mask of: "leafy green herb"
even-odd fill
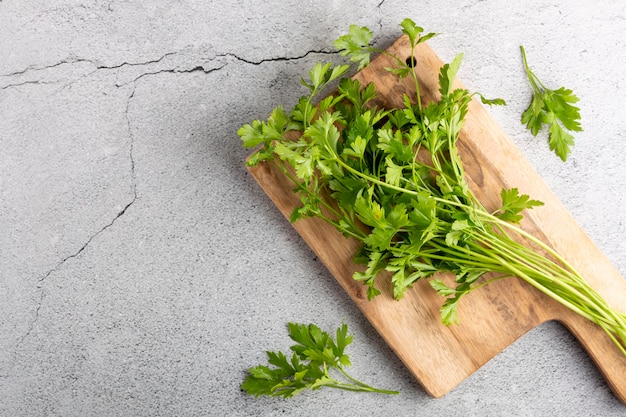
[[[370,56],[372,49],[369,44],[372,38],[373,34],[368,28],[355,25],[350,25],[349,34],[342,36],[335,41],[335,46],[341,55],[350,57],[350,60],[359,64],[358,68],[359,70],[368,65],[370,61]]]
[[[549,147],[565,162],[574,144],[574,136],[567,131],[577,132],[582,130],[580,122],[580,109],[573,105],[580,100],[572,91],[563,87],[556,90],[547,89],[528,65],[525,49],[521,46],[524,65],[529,82],[533,90],[533,97],[529,106],[522,115],[522,121],[535,137],[545,124],[549,126]]]
[[[381,109],[371,104],[376,94],[373,84],[362,86],[357,80],[341,79],[336,93],[320,101],[316,107],[311,104],[332,74],[344,72],[325,65],[318,68],[320,75],[310,74],[311,95],[304,97],[286,118],[279,106],[266,122],[255,121],[239,130],[245,147],[253,144],[261,146],[247,162],[252,165],[264,160],[280,169],[293,183],[303,205],[292,212],[292,221],[314,216],[325,220],[346,236],[356,239],[362,244],[354,260],[364,267],[352,277],[366,285],[369,299],[381,294],[376,282],[384,270],[390,272],[394,299],[401,299],[420,279],[429,279],[432,287],[442,296],[441,319],[446,324],[458,323],[458,303],[464,296],[494,280],[516,276],[601,327],[626,356],[626,314],[612,309],[607,303],[560,254],[518,226],[524,211],[542,205],[514,188],[501,191],[501,207],[490,213],[474,195],[467,182],[457,143],[471,101],[477,96],[487,104],[503,104],[502,100],[490,100],[455,86],[454,81],[461,64],[461,55],[442,67],[439,76],[441,100],[423,104],[413,62],[390,55],[395,65],[387,70],[401,77],[411,76],[415,89],[405,93],[403,108]],[[538,130],[548,114],[553,114],[554,146],[561,155],[568,148],[557,119],[568,129],[577,129],[578,112],[567,106],[574,100],[567,90],[543,91],[533,99],[532,126]],[[365,44],[372,38],[369,29],[354,27],[336,43],[340,51],[361,66],[368,64],[372,53],[385,53]],[[411,42],[411,57],[417,45],[433,35],[420,36],[424,30],[406,18],[400,26]],[[522,240],[530,242],[538,251],[522,244]],[[442,272],[455,279],[441,279]],[[540,86],[531,76],[533,85]]]
[[[501,192],[502,207],[498,211],[496,215],[500,219],[514,223],[518,223],[522,220],[523,216],[521,212],[526,209],[543,205],[543,202],[536,200],[531,200],[528,195],[519,195],[519,192],[517,188],[513,188],[508,190],[504,189]]]
[[[353,336],[347,334],[348,329],[345,323],[337,329],[335,339],[314,324],[306,324],[288,323],[290,338],[297,343],[290,347],[293,353],[289,359],[283,352],[266,352],[268,357],[268,365],[262,365],[251,368],[242,385],[243,390],[256,397],[263,395],[289,398],[306,389],[316,390],[322,387],[326,387],[359,392],[373,392],[387,394],[398,394],[398,392],[374,388],[359,381],[349,375],[344,369],[352,364],[344,349],[353,342]],[[341,375],[341,380],[331,376],[330,371],[334,369]]]

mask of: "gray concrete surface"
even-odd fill
[[[332,51],[332,41],[354,23],[374,29],[376,45],[384,47],[399,35],[398,23],[406,16],[441,35],[430,43],[445,61],[462,51],[466,56],[459,75],[470,89],[507,99],[508,107],[490,111],[598,245],[626,275],[626,169],[623,164],[626,141],[626,5],[621,0],[555,1],[464,0],[460,2],[372,0],[359,2],[336,0],[226,1],[29,1],[1,0],[0,13],[0,416],[19,416],[624,416],[626,407],[617,401],[581,347],[562,326],[550,322],[530,332],[442,399],[429,398],[242,167],[246,155],[235,132],[240,125],[265,116],[277,104],[292,105],[302,93],[297,80],[318,60],[341,61]],[[247,368],[264,361],[264,350],[288,349],[286,322],[314,322],[330,331],[345,320],[355,337],[352,372],[365,381],[402,391],[398,398],[323,390],[287,400],[248,397],[238,389]],[[532,63],[546,83],[569,86],[580,95],[584,129],[569,161],[563,164],[548,151],[544,136],[534,140],[518,122],[531,94],[521,66],[518,45],[525,44]]]

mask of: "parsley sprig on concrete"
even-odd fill
[[[535,137],[546,124],[549,131],[549,148],[565,162],[571,151],[571,147],[574,146],[574,136],[568,131],[575,132],[582,131],[580,120],[580,109],[573,104],[580,100],[571,90],[561,87],[555,90],[547,88],[530,68],[528,64],[525,49],[521,46],[523,61],[528,80],[533,91],[533,97],[530,104],[522,115],[522,121]]]
[[[325,387],[357,392],[370,392],[386,394],[398,394],[398,392],[371,387],[349,375],[345,369],[351,365],[349,357],[345,352],[346,347],[353,342],[353,336],[348,334],[348,329],[345,323],[336,330],[335,338],[314,324],[288,323],[290,338],[297,343],[290,347],[292,354],[290,358],[282,352],[267,351],[268,365],[259,365],[250,369],[242,385],[242,389],[249,394],[257,397],[262,395],[289,398],[305,390],[316,390]],[[334,370],[336,375],[331,374]]]
[[[613,309],[560,254],[518,226],[524,211],[543,204],[514,188],[501,190],[501,208],[490,213],[475,197],[467,182],[456,144],[471,101],[476,94],[486,104],[502,104],[502,100],[488,100],[478,94],[452,86],[462,59],[461,54],[440,69],[439,80],[440,101],[422,104],[418,80],[411,63],[392,56],[396,65],[388,70],[400,77],[412,76],[416,90],[405,94],[403,108],[379,109],[369,103],[377,95],[373,84],[363,86],[358,81],[342,77],[348,70],[347,66],[315,65],[304,83],[310,90],[289,113],[277,106],[267,121],[255,121],[238,130],[245,147],[261,147],[247,162],[252,165],[264,160],[274,164],[291,179],[303,204],[290,215],[293,222],[315,215],[329,222],[345,235],[359,240],[362,246],[354,259],[365,267],[354,273],[354,279],[365,283],[369,299],[381,294],[375,283],[382,271],[390,271],[394,297],[399,300],[418,280],[429,279],[432,287],[445,298],[440,316],[447,325],[458,322],[457,307],[461,298],[494,280],[516,276],[601,327],[626,356],[626,314]],[[372,53],[386,53],[370,46],[371,30],[352,26],[349,33],[336,41],[339,51],[362,67],[368,64]],[[407,18],[401,25],[413,47],[433,36]],[[315,107],[312,100],[334,80],[338,80],[337,92],[323,99]],[[454,274],[455,282],[444,281],[438,272]],[[518,243],[519,238],[531,242],[528,246]]]

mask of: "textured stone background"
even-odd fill
[[[235,132],[240,125],[265,116],[277,104],[292,105],[302,93],[297,80],[318,60],[342,61],[332,50],[332,41],[354,23],[373,28],[377,46],[385,47],[399,35],[399,22],[406,16],[439,35],[430,44],[445,61],[464,51],[465,57],[459,76],[470,89],[507,99],[508,107],[490,111],[600,248],[626,275],[626,169],[623,164],[626,117],[626,7],[624,1],[447,1],[341,0],[202,1],[0,1],[0,416],[443,416],[459,414],[470,416],[624,416],[626,408],[616,400],[584,351],[562,326],[550,322],[530,332],[441,400],[431,399],[417,384],[328,273],[241,166],[246,155]],[[356,338],[350,350],[355,375],[378,386],[399,389],[403,395],[390,397],[324,390],[287,400],[248,397],[238,390],[246,369],[264,360],[264,350],[288,349],[287,321],[314,322],[329,330],[346,321]],[[521,64],[519,45],[525,44],[532,64],[547,85],[571,87],[580,97],[584,131],[578,135],[573,154],[565,165],[548,151],[544,135],[534,140],[518,121],[531,95]]]

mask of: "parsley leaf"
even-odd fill
[[[434,33],[430,33],[423,35],[424,29],[421,27],[416,25],[414,21],[409,18],[405,18],[400,25],[402,28],[402,32],[408,36],[410,41],[413,46],[426,41],[437,35]]]
[[[301,83],[313,92],[318,91],[330,82],[342,76],[350,67],[346,65],[340,65],[333,67],[328,63],[323,64],[318,62],[314,66],[309,72],[309,80],[302,79]],[[329,71],[332,67],[332,71]]]
[[[546,88],[528,65],[525,49],[521,46],[521,50],[526,73],[533,92],[533,97],[527,109],[523,112],[521,120],[531,132],[533,136],[537,135],[544,125],[549,125],[549,148],[565,162],[574,144],[574,137],[564,129],[575,132],[582,131],[580,120],[580,109],[573,105],[580,100],[572,91],[563,87],[556,90]]]
[[[529,196],[525,194],[520,195],[518,188],[513,188],[509,189],[502,189],[501,191],[502,207],[494,214],[499,218],[506,221],[514,223],[519,223],[523,217],[520,213],[525,209],[529,209],[533,207],[542,206],[544,203],[538,200],[531,200]]]
[[[463,56],[462,52],[456,56],[451,63],[446,63],[442,68],[439,75],[440,93],[444,96],[449,95],[452,90],[452,85],[460,66]]]
[[[290,359],[282,352],[267,351],[268,365],[261,365],[250,368],[241,388],[247,393],[256,397],[263,395],[289,398],[306,389],[315,390],[325,386],[333,388],[359,392],[373,392],[387,394],[398,394],[398,392],[374,388],[359,381],[347,374],[344,368],[351,365],[349,356],[345,354],[345,349],[353,340],[353,336],[348,334],[348,326],[344,323],[335,331],[335,339],[329,334],[313,324],[288,323],[289,335],[296,344],[291,346],[292,354]],[[330,375],[331,369],[337,370],[341,378]]]
[[[549,133],[549,144],[550,150],[553,150],[556,154],[560,156],[564,162],[570,152],[571,148],[574,144],[574,137],[566,131],[557,123],[553,122],[550,126]]]
[[[338,38],[334,43],[335,47],[342,56],[349,56],[350,60],[359,64],[358,69],[362,69],[370,63],[370,56],[374,49],[369,44],[372,38],[373,34],[367,27],[360,27],[356,25],[351,25],[349,29],[349,33]]]

